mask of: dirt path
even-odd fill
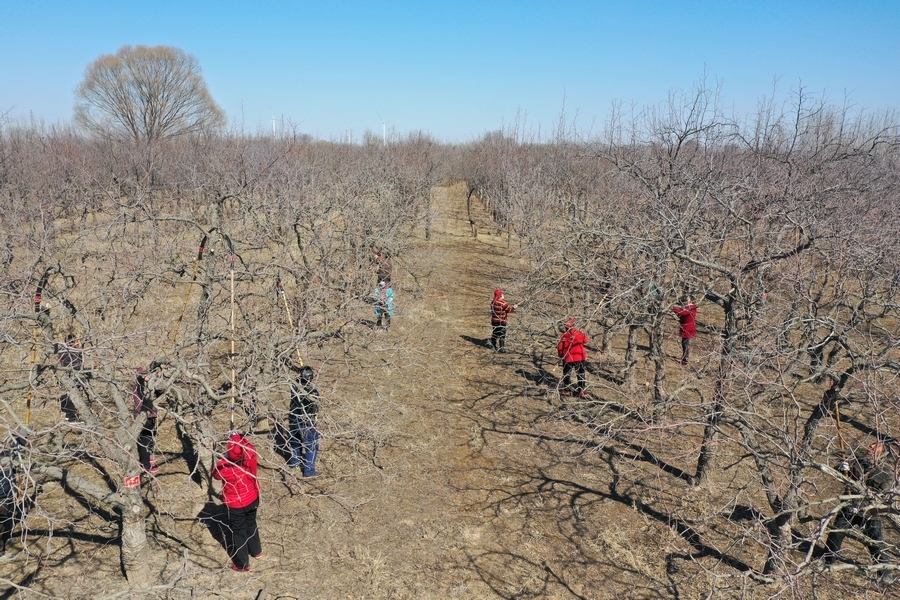
[[[382,415],[372,425],[372,446],[357,447],[350,458],[339,440],[325,445],[322,460],[327,476],[317,481],[310,507],[314,513],[301,516],[308,524],[298,563],[311,577],[296,582],[315,597],[481,598],[497,597],[474,562],[501,545],[496,538],[521,527],[517,520],[491,514],[496,458],[486,451],[485,427],[480,412],[486,399],[493,398],[497,390],[522,383],[514,368],[521,357],[495,354],[485,346],[489,335],[488,306],[494,288],[504,284],[504,272],[511,263],[504,238],[488,235],[472,238],[462,189],[446,188],[438,191],[434,201],[439,211],[430,241],[419,243],[397,263],[397,315],[391,332],[374,332],[365,352],[349,360],[359,360],[329,394],[337,400],[367,384],[374,390],[372,413]],[[274,531],[291,531],[290,522],[275,525]],[[527,448],[514,451],[521,460]],[[285,536],[286,555],[291,541]]]

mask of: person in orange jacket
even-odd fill
[[[586,350],[585,346],[589,341],[588,336],[575,327],[576,322],[575,318],[569,318],[565,323],[565,329],[557,345],[558,356],[563,360],[563,374],[561,392],[565,395],[576,394],[580,397],[585,397],[586,381]],[[573,371],[577,378],[573,386]]]
[[[234,432],[229,439],[225,457],[216,464],[212,472],[213,478],[223,482],[222,498],[226,508],[228,529],[225,533],[227,551],[232,560],[231,569],[240,572],[250,571],[249,556],[256,558],[262,557],[261,543],[256,519],[259,502],[259,486],[257,478],[258,461],[255,447],[242,435]]]

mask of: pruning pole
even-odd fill
[[[30,427],[32,402],[34,394],[34,387],[31,381],[26,399],[25,424],[26,428]],[[38,331],[36,327],[33,334],[33,341],[31,357],[31,368],[29,372],[29,380],[33,375],[37,357]]]
[[[294,326],[288,302],[286,298],[286,294],[280,277],[277,277],[276,284],[276,288],[281,297],[282,297],[287,317],[292,334],[294,330]],[[299,366],[304,366],[299,347],[295,347]]]
[[[230,414],[231,422],[231,429],[234,430],[235,401],[236,397],[236,372],[234,358],[235,360],[235,312],[234,289],[234,279],[235,255],[233,245],[229,237],[227,238],[231,252],[230,264],[231,310],[230,322],[231,334],[231,348],[230,357],[232,393]]]
[[[191,280],[185,295],[183,306],[174,331],[172,340],[171,349],[174,349],[182,320],[185,313],[191,290],[196,279],[200,263],[202,259],[208,237],[209,236],[205,234],[202,239],[198,250],[198,254],[194,264]]]
[[[42,275],[35,292],[33,300],[33,308],[35,316],[38,320],[43,310],[41,305],[43,293],[48,281],[50,273],[51,272],[49,266]],[[39,331],[39,324],[39,320],[33,332],[33,340],[31,360],[31,365],[29,373],[29,380],[31,380],[36,362],[37,358],[37,350]],[[29,384],[29,390],[26,399],[25,426],[30,427],[31,411],[34,393],[34,386]]]
[[[588,317],[587,321],[590,321],[594,317],[601,307],[607,298],[609,294],[605,294],[601,300],[598,303],[596,307],[589,317]]]
[[[834,413],[836,428],[841,449],[842,453],[846,452],[845,444],[842,433],[841,428],[840,416],[839,409],[839,404],[837,400],[835,403]]]

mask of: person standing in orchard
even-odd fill
[[[866,545],[875,563],[883,563],[887,561],[886,546],[883,539],[882,523],[878,510],[874,505],[879,504],[875,495],[887,493],[893,486],[895,482],[893,469],[883,464],[881,460],[885,450],[884,442],[876,441],[864,451],[858,451],[838,466],[837,470],[850,479],[860,482],[865,488],[865,497],[854,501],[840,510],[835,518],[825,543],[826,550],[825,559],[827,564],[833,564],[838,560],[843,541],[849,531],[854,527],[861,528],[867,539]],[[881,575],[881,582],[887,584],[894,583],[892,570],[884,570]],[[852,488],[847,488],[846,495],[858,495],[857,491]]]
[[[313,369],[308,366],[302,366],[296,383],[292,385],[292,394],[289,411],[289,425],[291,457],[287,465],[292,468],[302,465],[302,473],[304,477],[313,477],[318,475],[315,469],[317,456],[319,447],[320,435],[316,427],[316,422],[319,405],[319,393],[312,384],[313,376]]]
[[[563,360],[563,374],[561,392],[565,395],[576,394],[580,397],[585,397],[586,381],[586,350],[585,346],[589,341],[588,336],[575,327],[576,322],[575,318],[569,318],[564,325],[564,331],[558,343],[557,348],[558,356]]]
[[[228,528],[225,534],[227,551],[232,561],[231,569],[240,572],[250,572],[249,557],[259,558],[263,555],[257,523],[257,510],[259,506],[259,486],[257,477],[258,461],[256,449],[244,436],[235,433],[230,436],[224,458],[215,465],[212,474],[213,478],[223,482],[222,499],[225,504]]]
[[[680,327],[680,331],[682,350],[682,358],[676,359],[680,364],[687,365],[689,360],[690,340],[696,336],[696,320],[697,306],[691,296],[688,296],[687,303],[682,307],[674,306],[670,309],[678,316]]]
[[[378,252],[373,249],[374,259],[377,265],[376,272],[376,282],[384,282],[390,285],[392,282],[392,278],[393,262],[391,258],[390,252],[386,251]]]
[[[387,331],[390,331],[391,319],[394,314],[394,294],[391,285],[387,282],[383,280],[379,282],[374,294],[375,302],[375,314],[377,318],[376,325],[378,328],[382,328]]]
[[[491,320],[492,330],[491,345],[494,350],[501,353],[506,353],[506,338],[508,322],[508,315],[516,309],[518,305],[511,305],[506,302],[502,290],[496,288],[491,305]]]

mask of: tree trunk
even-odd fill
[[[628,328],[627,344],[624,357],[625,363],[624,378],[627,384],[633,385],[634,373],[634,368],[636,364],[636,359],[635,355],[637,343],[637,336],[640,326],[638,325],[630,325]]]
[[[122,567],[129,584],[138,587],[147,587],[150,582],[148,563],[148,550],[146,532],[146,522],[142,498],[140,492],[140,487],[123,488],[122,493],[125,499],[121,517],[121,557]]]
[[[650,347],[649,352],[649,356],[654,365],[654,377],[653,402],[658,408],[663,406],[667,398],[666,389],[666,358],[664,348],[664,335],[662,329],[662,319],[657,315],[648,330]]]
[[[729,299],[724,302],[725,318],[725,324],[723,335],[722,351],[714,385],[712,405],[707,412],[703,439],[698,459],[694,483],[700,485],[704,483],[707,477],[709,468],[715,458],[714,443],[719,421],[725,402],[725,386],[731,375],[731,367],[730,363],[736,326],[733,299]]]

